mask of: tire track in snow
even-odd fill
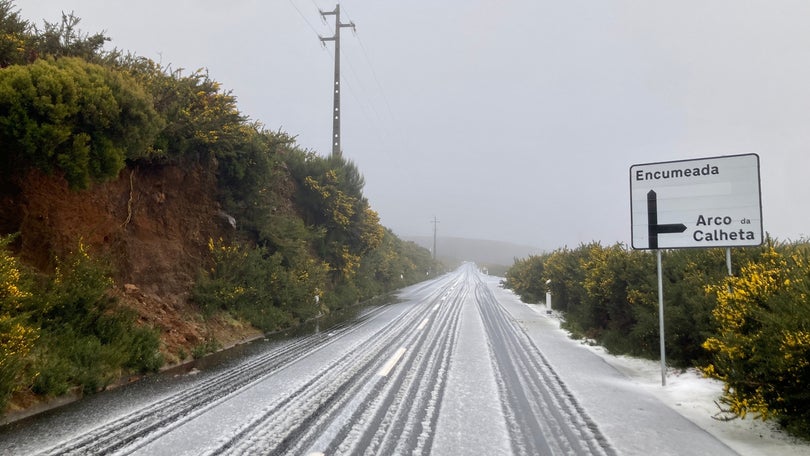
[[[475,292],[478,305],[487,334],[496,374],[500,377],[499,384],[504,410],[509,426],[513,450],[517,454],[566,454],[611,456],[615,453],[592,420],[588,416],[559,378],[537,347],[519,326],[515,324],[497,301],[491,291],[480,277],[476,277]]]
[[[428,453],[431,447],[442,399],[447,382],[450,363],[458,335],[461,307],[467,291],[463,285],[456,292],[457,283],[448,294],[444,304],[438,309],[434,320],[408,364],[404,365],[400,375],[399,388],[391,388],[383,406],[379,408],[377,414],[363,421],[369,423],[368,429],[376,429],[373,435],[369,432],[347,453],[382,454]]]

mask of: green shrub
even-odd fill
[[[38,319],[42,334],[36,349],[32,368],[35,372],[33,391],[45,395],[59,395],[76,386],[86,393],[94,392],[107,386],[125,373],[132,372],[144,373],[157,370],[163,363],[159,350],[160,340],[156,331],[138,326],[133,312],[119,307],[116,302],[108,296],[107,291],[112,284],[106,267],[91,257],[82,243],[76,251],[63,260],[57,260],[56,272],[38,296]]]
[[[513,265],[505,274],[506,282],[506,286],[511,289],[520,296],[523,301],[529,303],[537,303],[545,300],[548,289],[544,279],[544,266],[548,255],[537,256],[531,255],[525,259],[516,259]]]
[[[160,346],[160,341],[159,332],[155,329],[143,327],[136,327],[134,330],[128,333],[129,340],[125,345],[128,355],[128,359],[123,365],[124,368],[140,373],[154,372],[160,369],[163,365],[165,361],[159,350]],[[128,322],[131,326],[132,319]]]
[[[284,260],[280,253],[269,254],[265,248],[237,244],[228,245],[223,241],[210,240],[209,246],[214,262],[213,266],[201,276],[196,285],[192,297],[209,316],[219,311],[226,311],[247,321],[265,331],[272,331],[289,327],[316,314],[318,310],[314,303],[314,296],[324,287],[325,267],[311,258],[298,259],[296,264],[286,266],[282,264]]]
[[[266,333],[282,330],[296,326],[301,321],[293,317],[290,312],[286,312],[276,307],[263,305],[257,304],[243,307],[239,312],[238,315],[248,321],[253,325]]]
[[[35,353],[36,357],[35,365],[37,370],[32,387],[32,391],[37,394],[49,396],[58,396],[67,393],[73,384],[72,379],[75,375],[73,366],[70,360],[61,356],[57,353],[50,353],[47,349],[47,341],[45,341]]]
[[[199,344],[195,345],[192,349],[191,355],[193,359],[200,359],[208,354],[213,353],[220,349],[221,345],[213,338],[207,338],[205,341]]]
[[[127,372],[145,373],[155,371],[163,364],[162,358],[158,351],[159,339],[154,331],[143,328],[132,327],[133,320],[115,317],[99,319],[96,334],[81,333],[68,326],[60,330],[48,332],[43,335],[40,348],[36,354],[36,365],[38,372],[33,385],[34,392],[44,395],[61,395],[74,386],[79,388],[85,393],[92,393],[105,388]]]
[[[0,69],[0,141],[4,146],[4,152],[0,158],[3,171],[9,173],[24,173],[30,166],[46,172],[61,171],[72,188],[85,188],[93,181],[116,177],[123,167],[126,158],[142,156],[160,129],[162,121],[155,112],[150,95],[130,77],[123,73],[76,58],[40,59],[29,65],[15,65]]]
[[[70,329],[66,329],[57,333],[45,334],[42,339],[44,346],[38,354],[37,366],[39,371],[33,385],[33,391],[38,394],[51,396],[63,394],[76,385],[85,393],[92,393],[108,385],[115,377],[116,372],[110,372],[110,362],[111,354],[109,348],[102,345],[96,337],[78,335]]]

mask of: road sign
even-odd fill
[[[631,217],[632,247],[638,249],[696,248],[754,246],[760,245],[763,241],[761,198],[758,155],[754,154],[736,155],[634,165],[630,167]]]

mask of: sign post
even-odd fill
[[[666,361],[665,338],[665,332],[664,317],[662,272],[661,249],[656,249],[657,278],[658,288],[659,310],[659,332],[660,354],[660,358],[662,386],[666,386]]]
[[[633,248],[655,250],[657,258],[662,386],[666,386],[663,292],[661,265],[661,249],[727,247],[727,262],[730,270],[730,247],[762,245],[763,239],[761,197],[758,154],[745,154],[675,161],[632,165],[630,171],[631,213],[631,242]]]

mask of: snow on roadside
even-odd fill
[[[722,382],[715,379],[706,378],[695,368],[684,370],[670,368],[667,372],[666,386],[662,388],[660,362],[622,355],[618,356],[610,354],[601,346],[590,344],[582,340],[581,344],[602,358],[609,364],[628,377],[629,381],[642,390],[652,395],[677,412],[711,434],[742,455],[747,456],[799,456],[810,455],[810,443],[799,441],[779,429],[774,423],[752,418],[723,421],[713,418],[720,410],[716,403],[722,394]],[[559,314],[547,314],[545,305],[525,304],[531,309],[560,326]]]

